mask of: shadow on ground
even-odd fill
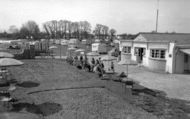
[[[171,99],[166,97],[166,93],[165,92],[149,89],[145,87],[141,86],[136,87],[138,88],[132,90],[133,97],[133,101],[131,103],[140,107],[146,111],[153,114],[159,116],[157,117],[163,116],[167,119],[189,119],[190,107],[190,106],[186,104],[189,104],[190,102],[188,101],[175,99]]]
[[[150,95],[156,97],[165,97],[168,95],[163,91],[155,90],[147,88],[138,84],[134,84],[136,85],[133,87],[136,87],[132,89],[133,96],[134,95],[138,95],[142,93]]]
[[[14,112],[18,112],[24,110],[28,112],[41,115],[46,116],[48,116],[56,113],[60,111],[61,109],[62,111],[62,106],[60,104],[47,102],[45,103],[44,103],[37,105],[33,103],[34,104],[26,103],[21,103],[13,104],[12,107],[11,111]]]
[[[17,84],[17,86],[27,88],[31,88],[39,86],[41,84],[34,82],[30,81],[27,81]]]

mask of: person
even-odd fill
[[[83,56],[81,54],[80,59],[80,64],[83,69],[83,64],[84,64],[83,60]]]
[[[95,62],[95,60],[96,59],[92,58],[91,62],[94,66]]]
[[[97,70],[99,77],[102,77],[103,75],[103,70],[100,64],[97,65]]]
[[[100,63],[98,59],[96,61],[96,65],[99,65]]]
[[[87,58],[84,62],[84,66],[83,66],[86,71],[87,69],[89,73],[91,71],[91,67],[89,63],[88,64],[88,60]]]
[[[83,61],[83,56],[81,54],[80,59],[80,61]]]
[[[111,65],[111,69],[114,73],[115,72],[114,68],[114,64],[112,60]]]
[[[95,65],[95,60],[96,59],[92,58],[91,63],[91,69],[92,73]]]
[[[104,69],[104,63],[102,61],[100,64],[102,69]]]
[[[74,65],[76,66],[78,62],[78,57],[76,55],[74,58]]]

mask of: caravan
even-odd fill
[[[107,45],[103,43],[93,43],[92,46],[92,52],[97,52],[101,54],[106,54],[107,52]]]

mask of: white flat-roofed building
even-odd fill
[[[164,71],[170,73],[185,73],[190,72],[190,34],[180,33],[139,33],[137,37],[133,40],[121,40],[120,42],[121,60],[132,60],[137,62],[148,68],[153,70]]]

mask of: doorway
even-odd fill
[[[143,61],[143,57],[145,54],[145,48],[135,48],[135,53],[137,60],[135,60],[139,63],[142,63]]]
[[[190,73],[190,67],[189,69],[190,63],[189,55],[184,53],[184,73]]]

